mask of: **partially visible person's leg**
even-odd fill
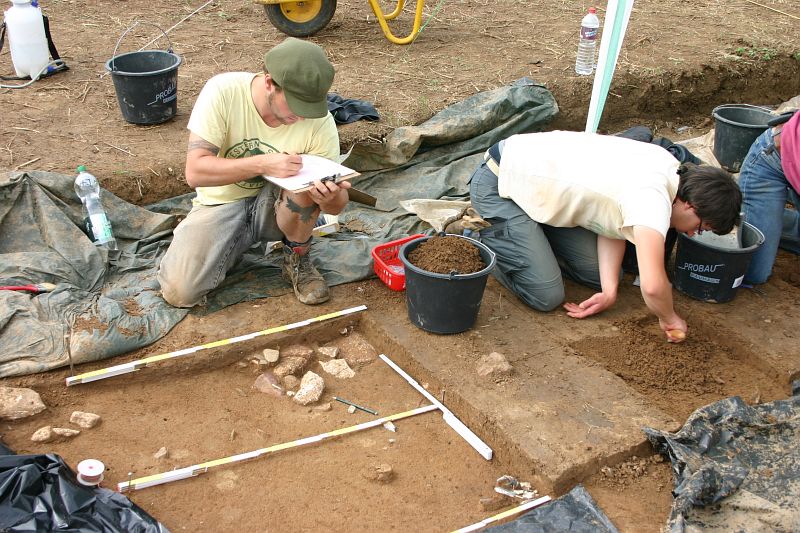
[[[170,304],[177,307],[190,307],[202,303],[206,294],[218,286],[225,278],[226,274],[253,242],[246,228],[249,214],[246,204],[252,201],[248,199],[236,202],[214,206],[195,206],[184,220],[175,229],[173,239],[161,262],[158,274],[158,279],[164,299]]]
[[[739,183],[743,196],[743,219],[760,230],[765,235],[765,242],[753,255],[744,280],[746,283],[757,284],[766,282],[771,273],[783,229],[784,208],[787,198],[787,189],[789,185],[782,170],[780,157],[774,146],[771,129],[767,129],[752,145],[743,163],[739,177]]]
[[[800,210],[800,196],[792,188],[788,188],[789,200],[793,205],[795,209],[787,208],[784,209],[783,218],[783,226],[780,247],[795,254],[800,255]]]
[[[596,290],[601,290],[599,268],[599,263],[597,251],[597,235],[589,230],[580,227],[568,228],[561,228],[549,226],[543,226],[544,231],[557,259],[563,274],[576,282],[590,287]]]
[[[285,236],[283,249],[284,253],[283,272],[284,279],[292,285],[295,295],[301,303],[312,305],[322,303],[328,300],[330,296],[329,289],[325,280],[313,264],[309,254],[312,242],[312,232],[321,209],[305,194],[294,194],[284,191],[280,199],[276,204],[276,216],[278,224]]]
[[[563,302],[564,292],[560,269],[546,237],[539,224],[526,215],[513,201],[499,197],[497,190],[497,176],[483,163],[473,174],[470,184],[471,204],[481,217],[493,225],[480,231],[481,241],[497,254],[497,263],[494,273],[499,281],[532,308],[542,311],[552,310]]]
[[[161,262],[158,275],[163,297],[170,304],[177,307],[190,307],[202,303],[206,294],[221,284],[227,274],[237,263],[241,257],[254,243],[279,240],[283,237],[277,225],[274,205],[281,191],[277,186],[266,183],[258,196],[215,206],[196,206],[175,230],[173,240]]]

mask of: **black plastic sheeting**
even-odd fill
[[[13,291],[0,292],[0,378],[34,373],[74,364],[105,359],[149,345],[162,337],[187,314],[187,310],[174,308],[162,300],[155,274],[180,216],[189,210],[190,194],[146,207],[132,205],[104,190],[100,194],[120,249],[112,253],[94,246],[84,234],[80,201],[74,193],[73,176],[34,171],[0,173],[0,285],[56,284],[54,291],[37,295]],[[513,134],[542,130],[559,111],[551,92],[527,78],[508,86],[483,92],[448,107],[423,124],[395,129],[382,144],[356,145],[345,164],[363,173],[353,184],[378,199],[375,208],[351,202],[339,218],[341,231],[314,241],[310,254],[330,286],[373,276],[371,250],[376,246],[410,234],[433,231],[430,225],[404,210],[398,202],[408,199],[467,198],[467,180],[489,146]],[[264,247],[250,250],[221,286],[208,295],[208,307],[192,309],[192,313],[205,314],[242,301],[285,294],[292,289],[280,278],[280,253],[265,254]],[[256,330],[282,324],[279,316],[253,326]]]
[[[0,530],[14,532],[70,531],[93,532],[169,533],[166,528],[123,495],[104,488],[91,488],[79,484],[74,473],[59,456],[53,454],[39,455],[16,455],[0,443]]]
[[[532,510],[516,520],[487,529],[495,533],[618,533],[616,528],[597,505],[591,496],[582,485],[578,485],[566,495]]]
[[[725,399],[695,411],[680,430],[674,434],[648,428],[644,430],[656,450],[670,458],[675,479],[674,499],[668,525],[670,531],[677,533],[699,531],[800,532],[800,405],[800,399],[795,386],[795,397],[751,406],[738,397]]]

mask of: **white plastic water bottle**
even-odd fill
[[[111,250],[117,250],[117,244],[112,232],[111,225],[100,201],[100,187],[97,178],[93,175],[87,172],[85,166],[81,165],[77,168],[78,174],[75,181],[75,191],[82,201],[85,212],[85,224],[87,233],[96,246],[104,246]]]
[[[11,0],[12,5],[4,14],[12,61],[17,76],[35,78],[45,69],[50,61],[49,50],[45,32],[42,12],[35,0]]]
[[[591,7],[583,18],[581,23],[580,38],[578,48],[575,70],[577,74],[584,75],[591,75],[595,66],[595,60],[596,42],[598,31],[600,25],[599,20],[596,14],[596,8]]]

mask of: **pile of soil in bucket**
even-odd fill
[[[430,272],[442,274],[449,274],[454,272],[458,274],[470,274],[480,271],[487,266],[481,258],[479,249],[466,239],[453,236],[435,236],[422,243],[407,255],[409,262],[421,269]]]

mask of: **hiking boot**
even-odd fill
[[[296,296],[301,303],[308,305],[320,304],[328,300],[330,296],[327,284],[322,276],[312,263],[308,253],[298,253],[290,246],[284,245],[283,275],[284,280],[292,284]]]

